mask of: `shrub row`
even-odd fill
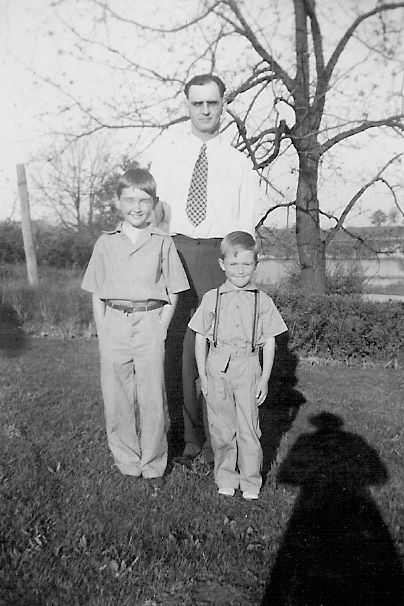
[[[304,297],[301,293],[279,293],[272,293],[272,295],[288,326],[290,336],[289,347],[304,356],[315,356],[347,361],[361,360],[386,361],[396,354],[399,346],[404,342],[404,302],[374,302],[363,300],[358,296],[329,295]]]
[[[91,255],[98,232],[92,233],[85,227],[78,231],[69,230],[58,226],[54,227],[39,223],[34,223],[34,237],[37,262],[40,266],[44,264],[58,268],[77,267],[85,268]],[[0,263],[7,264],[22,263],[25,259],[23,240],[20,223],[12,221],[0,222]]]
[[[68,269],[59,270],[51,267],[41,267],[38,288],[33,288],[28,285],[24,266],[13,266],[2,267],[2,305],[3,317],[10,307],[15,311],[26,332],[32,334],[44,333],[59,336],[82,336],[88,333],[92,319],[91,296],[81,289],[80,285],[84,271],[80,270]]]
[[[404,341],[404,302],[374,302],[362,300],[360,295],[329,295],[304,297],[300,291],[290,289],[287,291],[269,292],[289,327],[289,348],[300,355],[323,357],[346,361],[363,360],[386,361],[396,354],[398,348]],[[67,336],[90,335],[92,330],[91,296],[79,288],[84,270],[59,270],[48,267],[41,267],[39,288],[33,289],[27,285],[24,266],[2,267],[2,303],[16,312],[27,333],[46,333]]]

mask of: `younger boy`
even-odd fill
[[[178,293],[189,288],[186,276],[172,240],[168,235],[150,224],[153,211],[157,201],[155,180],[147,170],[137,168],[128,171],[122,176],[117,189],[118,205],[124,221],[115,230],[103,233],[97,241],[82,283],[82,288],[92,293],[93,311],[98,334],[101,364],[101,385],[103,394],[108,442],[117,467],[126,475],[146,478],[154,486],[160,486],[167,462],[167,452],[164,374],[164,351],[167,329],[175,309]]]
[[[275,349],[275,336],[288,329],[270,297],[254,287],[253,276],[257,261],[256,245],[252,236],[246,232],[236,231],[227,235],[221,243],[219,264],[228,279],[217,289],[211,290],[204,295],[201,304],[188,325],[196,332],[195,350],[202,391],[206,398],[210,431],[214,456],[214,477],[219,490],[219,494],[233,496],[236,488],[240,488],[246,500],[258,499],[262,481],[261,476],[262,454],[258,413],[258,407],[266,398]],[[263,353],[263,366],[261,370],[259,355],[261,348]]]

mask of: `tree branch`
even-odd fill
[[[320,155],[322,155],[332,147],[338,143],[346,139],[370,129],[380,127],[387,127],[397,129],[404,132],[404,113],[396,116],[392,116],[379,120],[366,121],[354,128],[342,132],[326,141],[319,146]]]
[[[253,164],[254,169],[257,170],[258,167],[254,151],[252,149],[249,141],[247,135],[246,127],[245,122],[240,119],[235,113],[228,109],[227,108],[227,112],[231,116],[237,127],[239,133],[244,143],[247,150],[249,156]]]
[[[295,86],[295,80],[291,78],[281,66],[267,50],[263,47],[247,22],[240,9],[236,0],[227,0],[222,3],[228,5],[242,26],[242,30],[238,29],[237,31],[242,35],[249,40],[255,50],[259,55],[271,68],[277,78],[282,81],[288,91],[292,93]]]
[[[340,56],[357,28],[363,21],[379,13],[381,13],[387,10],[392,10],[400,8],[404,8],[404,2],[400,2],[396,3],[390,3],[380,4],[370,11],[359,16],[346,31],[338,43],[325,68],[327,81],[328,83]]]
[[[387,168],[390,165],[403,155],[402,153],[397,154],[386,163],[372,179],[359,189],[351,199],[345,208],[333,229],[328,232],[327,236],[324,241],[325,246],[327,246],[331,240],[335,237],[336,233],[340,230],[347,216],[360,197],[364,194],[364,192],[377,182],[381,180],[380,178],[382,174]]]
[[[306,12],[310,19],[311,25],[313,44],[314,51],[316,64],[316,68],[317,74],[319,78],[323,76],[325,68],[324,57],[322,43],[322,36],[319,23],[317,17],[315,8],[315,4],[314,0],[304,0],[304,4]]]
[[[373,253],[377,255],[379,251],[374,248],[360,235],[350,231],[346,226],[341,226],[340,230],[359,242],[366,248]],[[338,220],[334,215],[330,214],[323,210],[319,210],[320,214],[328,218],[328,219],[338,221]]]
[[[395,192],[393,187],[383,178],[380,178],[379,181],[383,183],[390,191],[393,197],[394,203],[398,211],[402,216],[404,219],[404,212],[399,203],[398,204],[397,196]]]
[[[91,0],[94,5],[98,6],[109,13],[112,17],[121,22],[138,27],[143,30],[158,33],[176,33],[188,28],[206,18],[209,14],[213,12],[217,5],[221,4],[221,0],[220,0],[198,16],[182,25],[171,28],[163,28],[150,26],[124,17],[115,12],[107,3],[99,0]]]
[[[271,213],[275,210],[279,208],[289,208],[295,205],[295,201],[290,201],[292,202],[283,203],[279,203],[269,208],[268,210],[260,220],[256,226],[256,230],[257,230],[262,226],[269,215]]]
[[[262,161],[258,164],[257,168],[261,169],[265,168],[271,164],[279,155],[281,142],[285,135],[289,135],[290,131],[287,125],[285,120],[281,120],[276,130],[273,146],[273,152],[270,154]]]

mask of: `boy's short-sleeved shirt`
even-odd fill
[[[169,295],[187,290],[189,285],[185,272],[171,237],[156,227],[150,226],[142,230],[135,244],[125,235],[121,224],[113,231],[103,233],[95,244],[94,249],[81,285],[83,289],[97,295],[101,299],[110,299],[143,300],[154,299],[170,302]]]
[[[252,338],[254,314],[254,293],[257,289],[253,283],[242,289],[237,288],[227,279],[219,288],[219,309],[218,313],[219,319],[217,336],[218,344],[236,348],[245,347],[252,344]],[[271,298],[265,292],[259,291],[258,302],[258,316],[256,340],[256,345],[263,345],[268,338],[273,337],[286,331],[287,327]],[[217,288],[207,292],[204,296],[199,307],[189,323],[189,327],[195,332],[204,335],[209,341],[213,342],[213,333],[217,293]]]

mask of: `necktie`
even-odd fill
[[[192,224],[195,226],[199,225],[206,217],[208,162],[206,152],[206,144],[204,143],[201,147],[200,152],[195,164],[192,175],[187,201],[186,210],[187,215]]]

